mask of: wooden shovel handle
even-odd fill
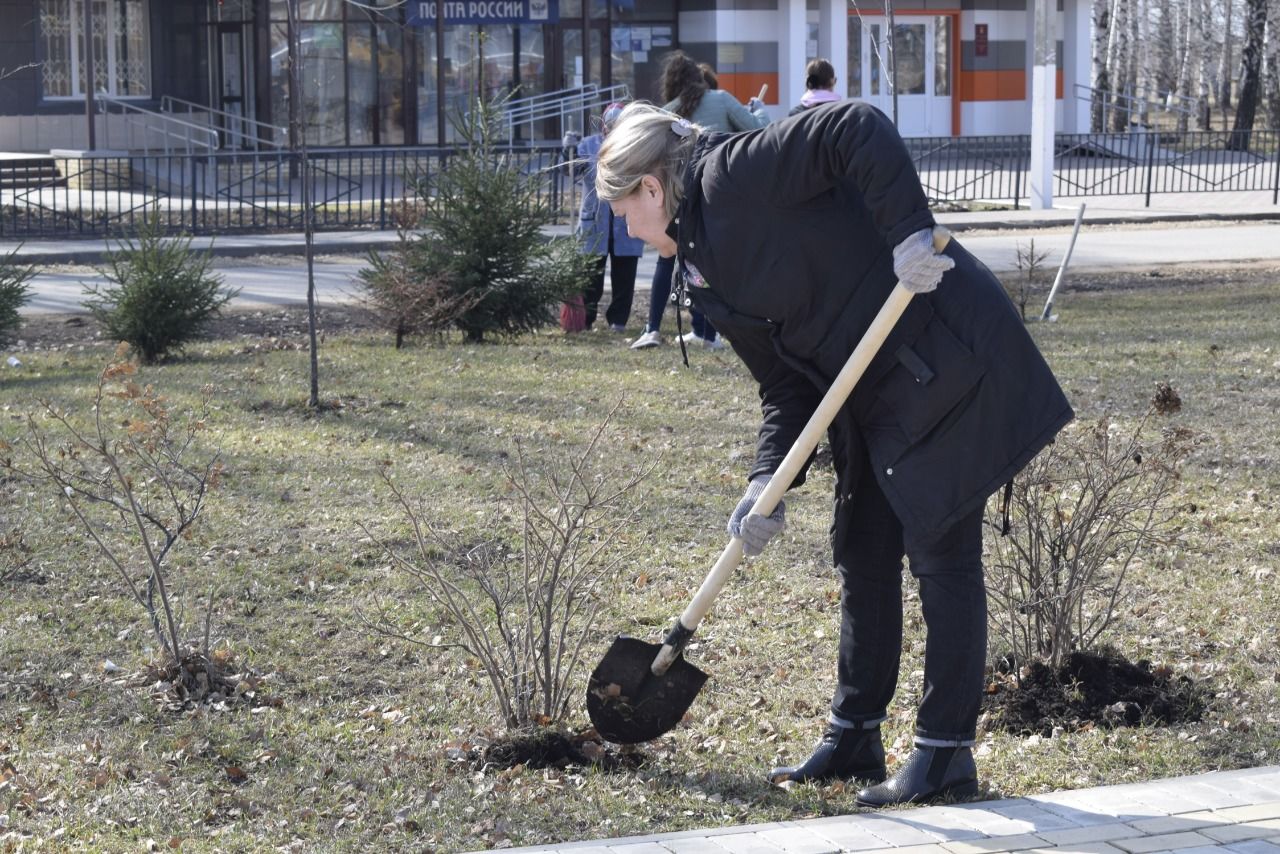
[[[914,294],[899,283],[895,286],[772,477],[750,512],[766,516],[773,512],[851,393],[856,384],[905,310]],[[743,554],[743,541],[734,535],[670,633],[650,669],[656,675],[662,675],[671,665],[741,561]],[[934,251],[942,252],[952,238],[949,231],[940,225],[933,228]]]

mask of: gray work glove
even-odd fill
[[[765,516],[750,513],[751,509],[770,481],[772,475],[758,475],[752,478],[744,495],[735,508],[728,522],[727,528],[729,535],[740,537],[743,541],[745,555],[752,556],[760,554],[769,540],[785,529],[785,502],[780,500],[771,515]]]
[[[894,270],[899,282],[909,291],[916,294],[926,293],[935,290],[945,272],[955,267],[954,259],[934,251],[932,229],[923,229],[910,235],[893,249]]]

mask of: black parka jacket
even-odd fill
[[[673,227],[683,274],[692,266],[701,276],[686,275],[689,296],[731,343],[760,386],[763,418],[752,476],[775,470],[894,286],[892,248],[911,233],[935,225],[913,164],[897,131],[881,112],[863,103],[845,102],[812,109],[754,132],[701,136],[685,173],[684,194]],[[905,528],[921,535],[940,532],[974,510],[1036,454],[1074,414],[996,276],[954,240],[945,252],[956,261],[935,292],[914,297],[829,431],[837,473],[837,502],[847,499],[859,477],[873,474]]]

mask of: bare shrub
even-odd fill
[[[441,529],[430,521],[426,503],[409,497],[386,468],[380,474],[412,530],[412,548],[399,549],[365,531],[383,547],[394,567],[439,607],[446,625],[438,635],[416,623],[402,602],[377,601],[377,614],[365,621],[377,631],[421,646],[460,650],[481,663],[502,721],[511,729],[560,723],[567,717],[572,702],[582,694],[576,678],[583,663],[584,643],[592,636],[597,613],[630,549],[620,543],[619,534],[631,526],[637,511],[624,500],[653,467],[618,481],[593,469],[593,459],[609,419],[605,420],[582,449],[545,473],[537,471],[518,443],[514,461],[505,471],[512,498],[509,516],[498,510],[479,535]]]
[[[1093,649],[1112,623],[1125,591],[1126,572],[1139,552],[1162,539],[1171,529],[1176,510],[1168,501],[1179,479],[1181,466],[1199,439],[1188,430],[1174,426],[1158,430],[1152,422],[1157,410],[1154,404],[1130,432],[1107,416],[1093,423],[1072,423],[1014,479],[1009,505],[1009,535],[989,537],[987,588],[993,602],[992,619],[1016,660],[1023,665],[1042,660],[1056,670],[1072,651]],[[996,518],[991,526],[1001,528],[999,495],[988,506]]]
[[[210,652],[211,590],[201,625],[189,625],[175,584],[172,549],[191,538],[210,492],[217,487],[222,469],[218,454],[202,455],[197,447],[209,401],[207,395],[197,411],[176,414],[152,386],[140,387],[134,379],[137,364],[123,360],[128,345],[120,345],[115,360],[102,371],[89,409],[90,428],[78,427],[76,417],[44,400],[38,412],[28,414],[26,437],[0,461],[6,473],[59,494],[79,526],[117,574],[123,589],[143,608],[163,656],[148,675],[148,682],[165,681],[182,702],[234,695],[239,679],[224,672],[230,656]]]
[[[1050,255],[1049,251],[1037,252],[1033,237],[1025,247],[1020,241],[1015,245],[1017,273],[1006,284],[1006,291],[1019,310],[1021,319],[1025,322],[1027,318],[1026,307],[1031,298],[1041,289],[1044,263]]]

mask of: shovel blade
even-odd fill
[[[673,728],[683,717],[709,676],[679,656],[665,674],[656,677],[650,667],[662,646],[626,636],[618,636],[589,678],[587,696],[587,706],[592,723],[604,739],[619,744],[633,744],[651,740]]]

